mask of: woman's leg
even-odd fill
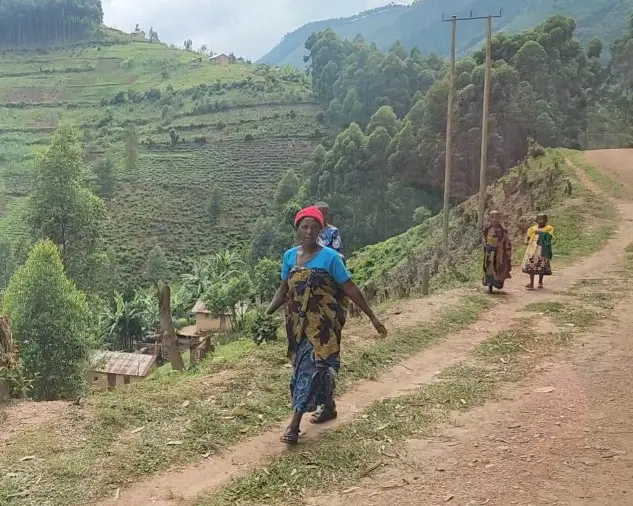
[[[284,433],[281,437],[281,441],[287,444],[293,444],[297,443],[299,437],[300,429],[300,425],[303,414],[302,412],[295,411],[289,425]]]
[[[539,288],[543,288],[543,286],[544,274],[539,274]]]
[[[534,280],[535,274],[533,273],[531,273],[529,274],[530,278],[530,283],[525,287],[532,289],[534,288]]]
[[[312,345],[306,340],[302,340],[297,347],[294,359],[294,369],[290,384],[293,408],[293,415],[289,425],[281,437],[281,441],[285,443],[292,444],[296,443],[299,436],[301,419],[305,411],[309,411],[310,393],[312,379],[316,371],[312,354]]]
[[[331,420],[337,417],[336,405],[334,400],[335,380],[337,372],[336,361],[335,362],[335,367],[330,366],[330,364],[320,364],[319,371],[314,379],[315,383],[315,396],[318,407],[317,411],[313,414],[310,420],[313,423],[323,423]]]

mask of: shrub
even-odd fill
[[[89,313],[85,296],[65,274],[59,248],[49,240],[37,243],[32,249],[24,266],[17,271],[6,290],[3,308],[7,315],[18,346],[25,374],[28,380],[35,380],[34,394],[39,399],[49,400],[72,397],[82,390],[84,383],[84,368],[88,355]]]
[[[252,340],[258,345],[264,342],[271,342],[277,340],[277,331],[280,325],[280,319],[274,315],[266,315],[264,311],[256,311],[254,315],[247,320],[249,334]]]
[[[529,142],[528,149],[528,156],[532,158],[538,158],[539,156],[543,156],[545,153],[545,149],[532,138],[529,138],[528,141]]]
[[[413,214],[413,220],[414,224],[419,225],[423,223],[427,220],[432,216],[432,212],[427,208],[422,206],[417,208],[416,208]]]
[[[145,94],[145,98],[146,98],[151,101],[156,101],[160,100],[161,96],[162,95],[160,90],[155,88],[148,90]]]

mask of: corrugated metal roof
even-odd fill
[[[92,371],[98,372],[132,376],[145,377],[156,361],[156,356],[136,353],[116,352],[101,350],[92,352],[90,362]]]
[[[197,325],[191,325],[181,328],[182,329],[176,331],[177,335],[180,335],[190,337],[195,337],[199,335]]]

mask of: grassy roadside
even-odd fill
[[[514,248],[513,265],[520,265],[525,249],[523,245],[524,234],[538,211],[546,212],[555,229],[554,240],[555,266],[559,268],[580,257],[596,251],[613,234],[616,211],[612,203],[600,198],[584,188],[576,170],[565,163],[565,159],[582,159],[582,153],[570,150],[550,149],[541,156],[513,169],[488,188],[489,201],[486,207],[498,209],[504,216],[504,224],[511,234]],[[411,294],[420,289],[420,265],[427,263],[431,266],[431,288],[434,293],[447,290],[468,283],[479,283],[481,274],[480,238],[476,228],[478,199],[474,196],[451,210],[449,227],[451,248],[449,256],[442,252],[442,215],[437,215],[399,235],[378,244],[366,247],[352,256],[350,265],[355,278],[371,292],[379,286],[392,294]],[[583,167],[600,176],[601,172],[584,164]],[[572,187],[572,195],[566,192],[568,181]],[[376,290],[378,300],[382,299],[381,290]]]
[[[0,450],[0,474],[9,478],[0,482],[0,504],[79,504],[108,493],[114,488],[134,481],[141,476],[197,460],[203,455],[219,451],[284,419],[290,412],[287,392],[289,371],[285,366],[285,343],[280,342],[258,347],[245,339],[221,347],[214,356],[198,369],[182,373],[162,374],[129,388],[91,397],[87,408],[72,408],[65,418],[52,426],[39,426],[11,440],[11,445]],[[343,367],[339,391],[343,391],[359,381],[377,376],[396,362],[441,340],[473,323],[492,302],[489,298],[477,294],[439,312],[432,322],[397,330],[387,340],[375,340],[368,346],[349,346],[343,349]],[[34,458],[22,460],[26,455]]]
[[[286,367],[285,344],[281,342],[258,347],[246,339],[222,346],[196,369],[182,373],[161,374],[127,389],[91,396],[86,407],[70,407],[64,417],[54,423],[34,427],[11,439],[11,444],[0,448],[0,475],[7,478],[0,481],[0,505],[62,505],[80,504],[107,494],[146,475],[198,460],[204,455],[215,453],[273,425],[289,415],[288,383],[289,371]],[[364,379],[374,378],[400,360],[422,350],[459,331],[477,319],[494,300],[480,295],[467,298],[437,314],[433,320],[425,324],[399,329],[385,341],[370,339],[361,346],[347,341],[343,350],[343,364],[339,392]],[[615,210],[609,202],[600,201],[576,183],[573,199],[565,199],[551,211],[556,229],[555,268],[598,250],[614,229]],[[454,284],[471,282],[467,279],[453,279]],[[478,365],[472,370],[474,382],[477,369],[487,372]],[[433,415],[440,421],[443,415],[441,410]],[[423,417],[426,411],[420,410],[417,416]],[[473,266],[479,255],[473,254]],[[455,377],[454,382],[467,380]]]
[[[462,363],[444,370],[435,381],[406,396],[376,402],[357,419],[325,435],[320,440],[307,442],[298,453],[284,455],[270,460],[257,470],[237,479],[217,493],[199,497],[195,506],[229,506],[239,501],[240,505],[304,504],[303,498],[321,490],[341,490],[353,485],[397,457],[407,438],[428,436],[438,423],[446,422],[455,411],[467,411],[494,398],[504,385],[524,379],[533,373],[538,362],[560,351],[579,335],[609,318],[614,306],[609,303],[619,295],[631,295],[626,284],[633,270],[633,249],[629,248],[629,266],[623,270],[617,283],[610,282],[611,292],[596,298],[592,297],[601,286],[580,281],[566,293],[562,301],[526,305],[524,309],[540,318],[551,318],[557,330],[546,333],[535,333],[530,326],[523,325],[494,335],[475,348],[469,358]]]
[[[412,437],[426,437],[439,424],[448,420],[454,411],[467,411],[493,398],[504,383],[524,378],[528,369],[523,362],[525,355],[532,359],[535,348],[539,346],[543,354],[550,353],[567,341],[567,335],[562,333],[537,336],[518,331],[497,334],[477,348],[470,360],[444,370],[435,381],[412,394],[397,398],[376,402],[359,418],[327,434],[317,441],[312,441],[303,445],[300,452],[283,455],[267,462],[257,470],[233,482],[218,493],[201,497],[195,504],[199,506],[226,506],[235,504],[238,499],[242,505],[282,504],[286,505],[303,504],[302,498],[319,490],[340,490],[353,485],[371,473],[372,469],[385,465],[400,452],[405,441]]]

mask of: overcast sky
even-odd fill
[[[126,31],[132,31],[137,23],[147,32],[152,25],[162,41],[182,45],[185,39],[192,38],[195,49],[204,43],[215,52],[233,52],[237,55],[255,60],[265,54],[280,41],[283,35],[298,28],[307,22],[352,15],[364,10],[388,4],[390,0],[103,0],[105,24]],[[396,3],[411,3],[411,0],[396,0]]]

